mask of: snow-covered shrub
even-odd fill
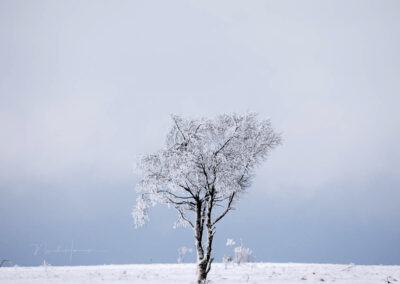
[[[225,266],[225,269],[227,269],[228,264],[232,263],[232,257],[229,255],[225,254],[223,257],[223,262]]]
[[[223,258],[223,262],[225,266],[225,270],[230,262],[231,263],[232,263],[232,259],[233,260],[231,256],[226,254],[225,254]],[[229,238],[228,237],[226,244],[226,246],[231,247],[232,247],[236,244],[234,240]]]
[[[235,262],[240,265],[241,263],[245,263],[252,262],[254,258],[253,255],[253,251],[248,248],[246,248],[241,245],[242,246],[237,247],[234,249],[235,257]]]
[[[177,258],[178,263],[182,263],[184,262],[184,258],[187,253],[192,253],[192,249],[190,248],[188,248],[184,246],[178,249],[178,260]]]
[[[242,239],[241,241],[241,245],[238,247],[234,248],[234,253],[235,257],[234,259],[235,263],[239,264],[242,263],[252,262],[254,259],[252,250],[248,248],[243,247],[242,243]],[[223,260],[224,265],[225,263],[225,268],[227,268],[228,263],[232,262],[232,257],[229,255],[224,255]],[[228,238],[226,244],[226,246],[232,247],[237,243],[232,239]]]

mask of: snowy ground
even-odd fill
[[[239,265],[230,265],[226,270],[223,264],[214,264],[210,277],[211,283],[278,283],[282,284],[303,283],[346,283],[350,284],[387,283],[400,283],[400,266],[370,266],[346,265],[278,263],[252,263]],[[0,283],[30,284],[49,283],[55,284],[68,283],[72,284],[91,283],[144,283],[148,284],[161,283],[169,283],[180,284],[194,283],[196,269],[194,264],[150,264],[148,265],[121,265],[58,267],[47,266],[33,267],[0,267]]]

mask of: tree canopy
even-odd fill
[[[138,198],[133,214],[136,226],[142,226],[148,219],[148,212],[149,206],[161,203],[174,206],[179,211],[179,217],[176,225],[187,225],[194,226],[186,212],[195,210],[195,198],[204,201],[210,197],[210,189],[214,188],[215,192],[214,203],[226,202],[225,210],[229,211],[235,198],[249,186],[256,166],[266,158],[270,150],[281,143],[281,136],[273,130],[269,120],[258,120],[256,113],[249,113],[244,115],[228,114],[219,115],[214,119],[201,118],[197,119],[185,119],[177,115],[172,116],[173,124],[167,136],[164,148],[153,154],[144,156],[138,163],[142,178],[137,185],[138,191],[142,193]],[[219,221],[224,211],[214,219],[214,223]]]

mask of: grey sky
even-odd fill
[[[48,247],[69,246],[73,240],[76,247],[109,250],[104,253],[74,256],[72,264],[127,263],[156,261],[175,262],[179,245],[192,245],[190,229],[173,230],[174,213],[160,207],[153,213],[151,223],[144,229],[134,230],[130,214],[135,199],[133,165],[138,155],[154,151],[163,144],[171,113],[192,116],[210,116],[223,112],[258,111],[261,117],[270,118],[275,128],[283,133],[284,143],[258,171],[251,192],[241,200],[237,210],[220,226],[216,238],[216,253],[218,258],[229,251],[224,245],[227,236],[239,240],[255,250],[258,261],[291,261],[400,264],[400,230],[397,224],[400,217],[400,150],[400,116],[397,111],[400,104],[400,2],[396,1],[10,1],[0,0],[0,257],[7,257],[22,265],[40,264],[45,257],[52,264],[70,264],[67,256],[33,254],[32,243],[46,243]],[[170,245],[164,249],[158,243],[159,239]]]

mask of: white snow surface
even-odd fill
[[[286,263],[250,263],[238,265],[230,264],[226,269],[224,264],[215,263],[209,275],[210,283],[278,283],[282,284],[303,283],[361,283],[365,284],[374,283],[400,283],[400,266],[366,266],[360,265],[312,264]],[[4,267],[0,268],[0,283],[31,284],[48,283],[57,284],[72,283],[76,284],[87,283],[144,283],[148,284],[161,283],[195,283],[196,264],[134,264],[132,265],[77,266]]]

